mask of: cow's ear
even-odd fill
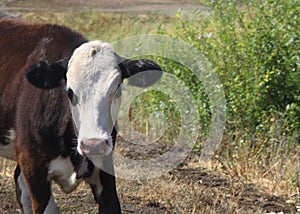
[[[161,67],[154,62],[150,60],[145,59],[142,59],[138,60],[124,60],[123,62],[119,63],[120,71],[121,69],[123,79],[128,78],[129,78],[128,83],[130,85],[141,87],[147,87],[158,81],[162,75],[162,71]]]
[[[58,87],[63,86],[66,79],[66,70],[62,64],[57,62],[51,63],[51,64],[47,62],[42,61],[38,63],[30,66],[27,70],[25,74],[25,76],[29,83],[36,87],[37,87],[41,89],[52,89]]]

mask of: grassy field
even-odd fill
[[[295,152],[291,163],[286,160],[284,164],[275,161],[266,168],[263,160],[251,160],[246,151],[248,147],[242,147],[236,148],[240,155],[233,161],[232,157],[226,159],[226,155],[237,155],[234,153],[218,151],[219,157],[204,163],[199,161],[199,155],[197,151],[191,153],[185,162],[170,172],[158,178],[141,181],[133,181],[117,178],[117,187],[124,213],[272,213],[300,213],[299,180],[299,174],[294,175],[299,168]],[[51,10],[32,9],[34,1],[9,3],[10,8],[19,8],[7,11],[19,15],[30,22],[53,23],[67,26],[81,33],[90,39],[100,39],[104,41],[113,42],[131,36],[150,33],[155,34],[161,29],[171,32],[176,26],[178,19],[174,14],[154,10],[146,11],[142,10],[136,11],[103,12],[99,10],[93,10],[90,5],[83,9],[75,5],[72,10],[65,10],[65,4]],[[67,195],[63,193],[55,186],[53,191],[62,213],[96,213],[96,207],[91,193],[87,185],[83,184],[74,192]],[[15,163],[0,158],[0,213],[20,213],[15,200],[12,175]],[[138,146],[129,148],[127,144],[120,138],[115,151],[129,157],[146,157],[153,154],[142,151]],[[231,143],[232,138],[227,136],[224,140],[222,150]],[[154,1],[158,4],[168,8],[173,1],[168,1],[164,4],[159,1]],[[285,179],[289,173],[293,173],[292,178],[298,180],[291,182]],[[196,1],[186,1],[193,5]],[[238,142],[239,132],[235,136]],[[137,1],[142,5],[147,3]],[[48,4],[42,6],[47,9]],[[19,10],[23,7],[28,9]],[[282,165],[287,166],[282,169]]]
[[[141,181],[134,181],[117,178],[117,190],[121,201],[123,213],[163,213],[161,214],[170,213],[239,213],[297,213],[294,203],[295,197],[286,197],[271,193],[270,188],[274,185],[267,180],[264,181],[264,188],[256,183],[247,182],[237,177],[233,177],[223,171],[213,169],[211,163],[199,163],[196,157],[190,157],[183,165],[158,178]],[[69,194],[63,193],[55,184],[53,188],[54,196],[62,213],[96,213],[97,208],[88,185],[82,184],[75,191]],[[0,161],[2,168],[0,175],[1,196],[0,201],[0,214],[21,213],[15,199],[13,180],[12,174],[15,163],[1,159]]]

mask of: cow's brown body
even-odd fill
[[[32,209],[34,213],[43,213],[48,203],[51,192],[50,184],[47,178],[48,174],[48,166],[50,161],[60,156],[65,157],[70,156],[78,178],[90,178],[95,168],[90,161],[76,153],[76,136],[74,132],[67,94],[62,87],[49,90],[41,90],[29,84],[25,78],[24,75],[28,67],[40,61],[54,62],[60,61],[67,66],[67,63],[75,48],[76,48],[87,41],[84,37],[67,28],[55,25],[45,24],[29,24],[16,19],[0,18],[0,142],[2,145],[12,143],[6,138],[12,130],[15,132],[14,143],[14,158],[18,164],[15,175],[17,195],[18,200],[21,206],[20,198],[22,189],[18,187],[18,177],[22,172],[32,204]],[[102,206],[98,211],[105,212],[109,210],[114,213],[120,213],[119,201],[116,194],[114,177],[101,171],[97,177],[105,188],[103,190],[101,195],[97,195],[96,187],[91,181],[91,185],[96,201]]]

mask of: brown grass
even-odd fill
[[[181,166],[158,178],[140,181],[117,179],[117,188],[124,213],[260,213],[277,212],[292,213],[296,212],[296,206],[295,199],[291,198],[286,198],[270,194],[264,189],[253,183],[248,183],[238,178],[230,177],[219,170],[215,171],[207,168],[202,167],[209,164],[202,164],[193,158]],[[65,194],[59,189],[57,185],[54,185],[53,190],[54,195],[62,213],[96,213],[97,208],[88,185],[83,183],[72,194]],[[17,205],[14,194],[14,185],[12,175],[15,163],[2,159],[0,159],[2,168],[0,176],[1,191],[0,204],[0,213],[21,213]]]

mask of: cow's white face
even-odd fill
[[[78,145],[77,149],[81,155],[107,155],[112,151],[113,147],[112,139],[110,135],[112,131],[114,123],[117,117],[118,110],[120,105],[120,98],[121,92],[120,85],[122,81],[122,76],[118,64],[118,57],[111,46],[107,43],[99,41],[94,41],[83,44],[75,50],[69,62],[67,76],[67,88],[71,106],[72,115],[78,134]]]
[[[99,41],[92,41],[83,44],[75,49],[70,59],[59,60],[55,62],[41,61],[28,67],[25,74],[26,78],[30,84],[41,89],[47,90],[59,87],[63,87],[67,89],[70,102],[72,116],[78,135],[78,145],[77,150],[82,155],[107,155],[113,150],[113,144],[111,134],[117,115],[120,104],[121,92],[121,84],[123,79],[132,77],[127,83],[139,87],[146,87],[157,81],[162,76],[162,71],[160,67],[152,61],[146,59],[134,60],[124,59],[117,55],[109,44]],[[65,62],[65,61],[68,61],[68,69]],[[143,72],[142,75],[134,75]]]

